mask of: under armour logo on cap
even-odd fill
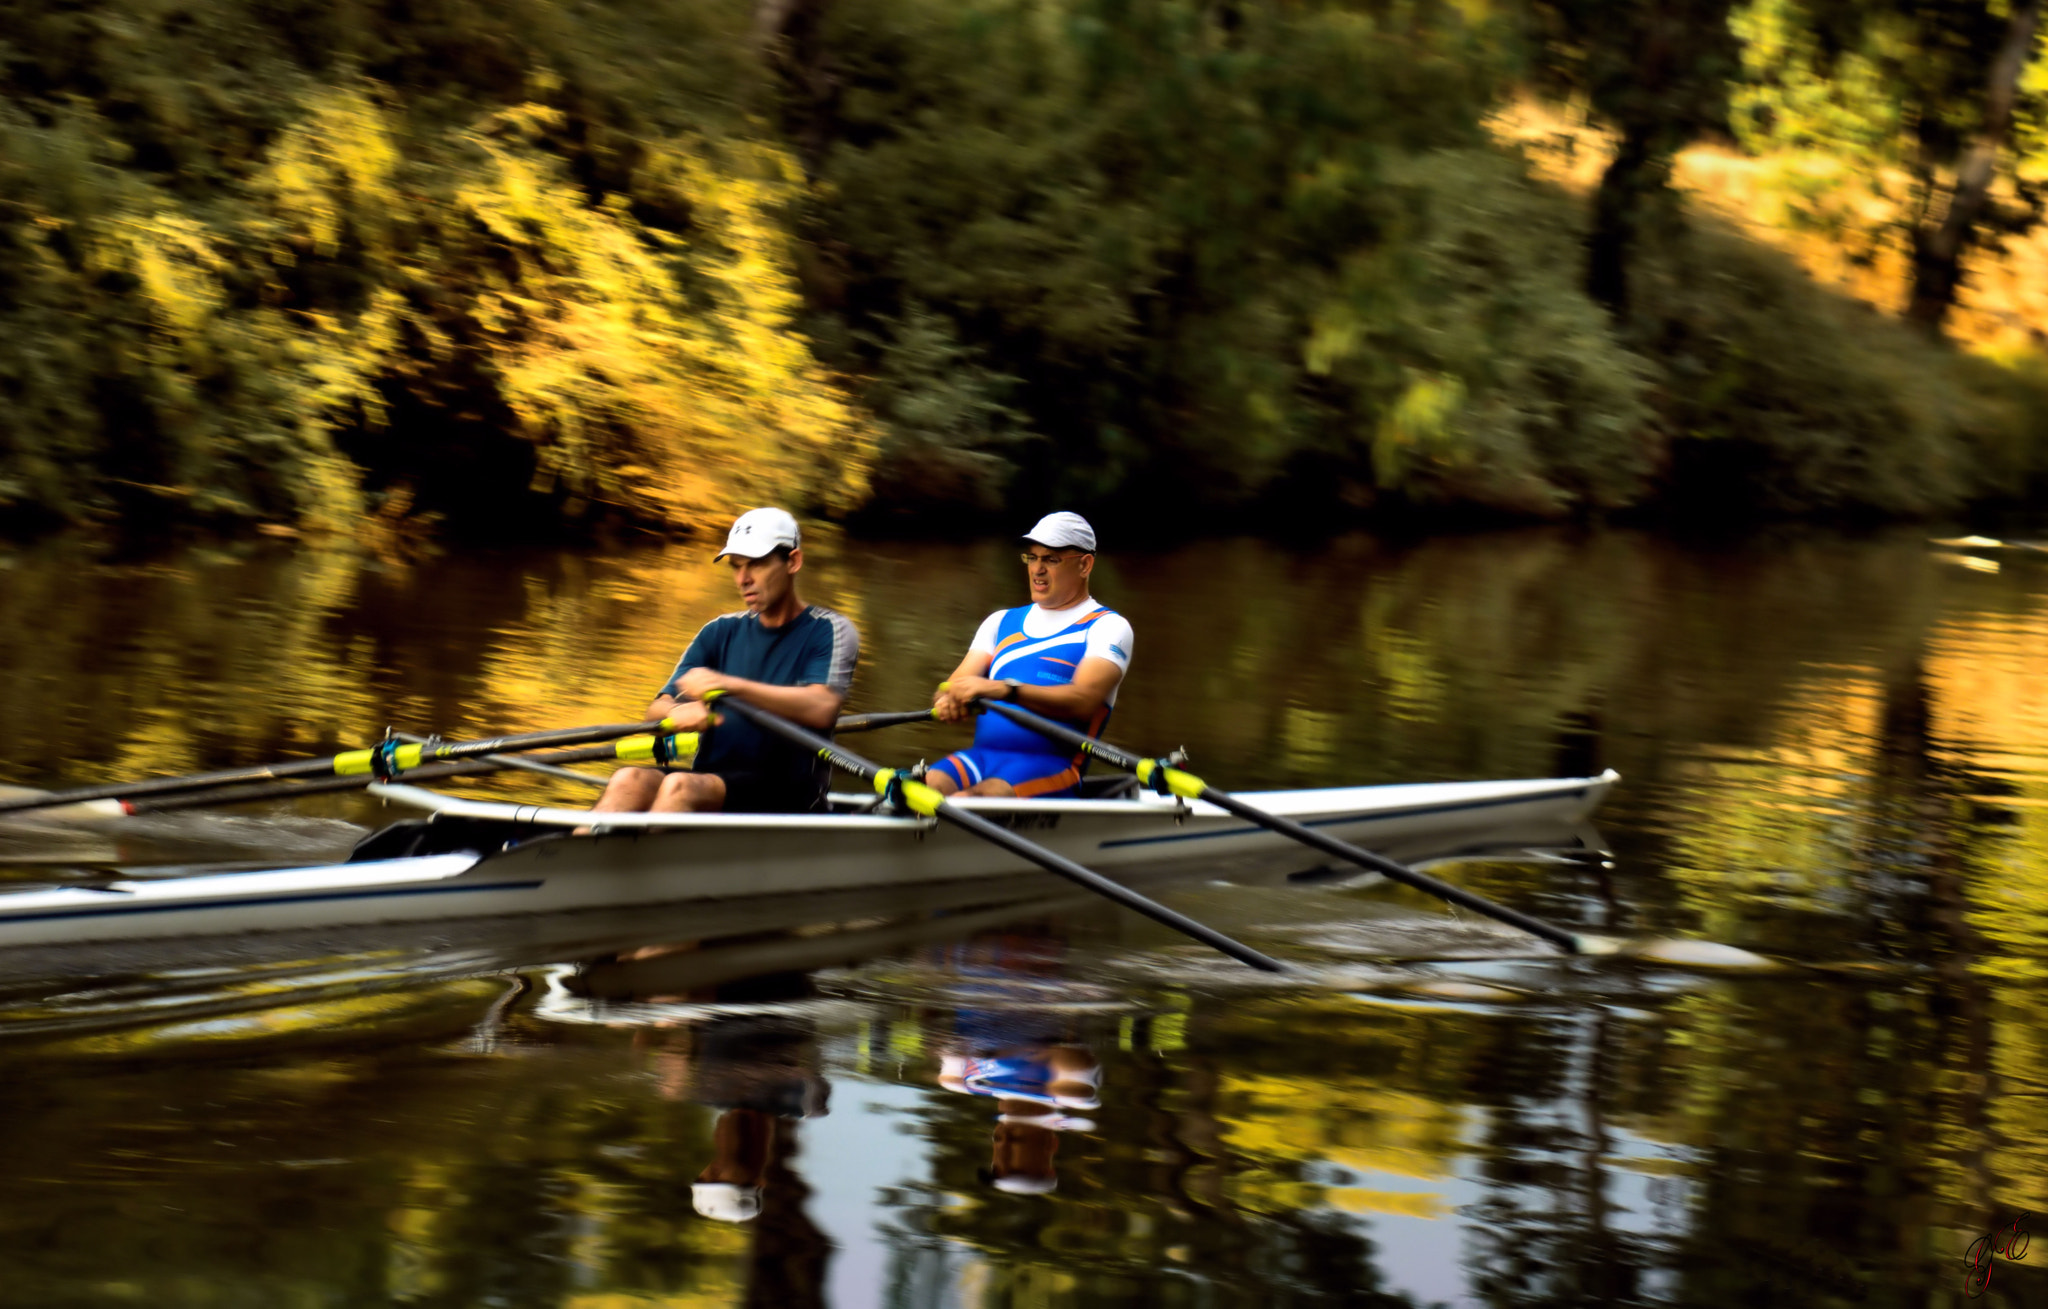
[[[794,516],[779,508],[759,508],[745,512],[733,523],[725,546],[714,559],[722,559],[730,554],[751,559],[763,558],[779,548],[797,549],[800,545],[800,533]]]

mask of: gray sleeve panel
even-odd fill
[[[831,661],[826,684],[835,692],[843,696],[848,693],[859,654],[860,640],[854,624],[841,613],[813,605],[813,612],[828,623],[831,633]]]

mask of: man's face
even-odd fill
[[[772,555],[757,559],[734,556],[729,559],[737,589],[745,607],[751,612],[758,614],[781,603],[791,589],[791,575],[799,564],[800,554],[793,551],[787,560]]]
[[[1087,578],[1092,568],[1094,554],[1067,547],[1050,547],[1026,541],[1021,556],[1026,568],[1028,588],[1033,602],[1048,609],[1062,609],[1079,602],[1087,591]]]

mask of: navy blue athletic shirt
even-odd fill
[[[661,693],[675,695],[677,680],[689,669],[702,667],[745,679],[780,686],[826,685],[843,696],[849,690],[860,642],[854,625],[839,613],[812,604],[780,627],[768,628],[749,610],[714,618],[697,633]],[[728,713],[703,736],[692,770],[700,772],[745,772],[798,785],[815,778],[821,788],[828,766],[807,751],[766,733],[737,713]]]

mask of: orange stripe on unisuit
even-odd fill
[[[1027,798],[1051,791],[1065,789],[1076,785],[1080,779],[1077,767],[1070,766],[1060,772],[1049,776],[1015,784],[1012,789],[1019,798]]]

